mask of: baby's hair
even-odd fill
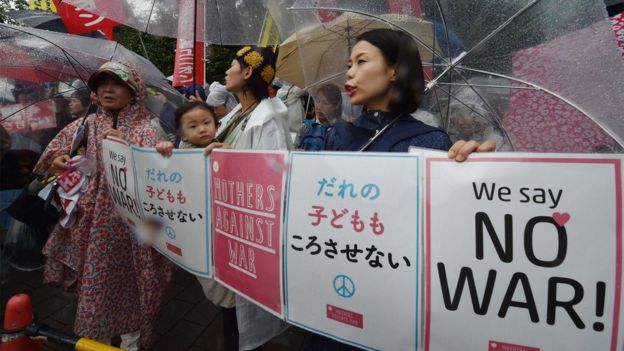
[[[183,104],[176,109],[174,113],[175,119],[174,121],[176,130],[180,129],[181,120],[183,115],[195,109],[203,109],[209,112],[216,127],[217,122],[213,107],[209,106],[209,105],[202,101],[192,101]]]

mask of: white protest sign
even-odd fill
[[[289,322],[317,333],[366,349],[415,350],[418,344],[418,304],[420,287],[417,278],[420,268],[418,250],[420,219],[418,179],[419,173],[419,156],[401,154],[307,153],[294,151],[291,155],[291,171],[289,176],[285,246],[285,280],[287,305],[286,316]]]
[[[458,163],[439,153],[426,159],[425,182],[425,263],[426,281],[424,350],[551,351],[568,350],[621,350],[622,218],[622,157],[591,155],[503,154],[471,155],[469,161]]]
[[[105,169],[107,182],[113,201],[118,212],[124,221],[135,232],[142,219],[141,206],[136,193],[136,181],[135,177],[131,151],[127,141],[109,136],[102,141],[103,151],[102,157]]]
[[[155,248],[179,266],[196,275],[207,277],[212,276],[210,229],[211,224],[209,212],[209,179],[208,160],[203,154],[203,149],[175,149],[171,158],[164,158],[154,148],[132,148],[141,207],[148,224],[154,225],[153,230],[142,228],[150,233]]]

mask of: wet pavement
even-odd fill
[[[220,309],[204,298],[201,288],[194,276],[178,268],[174,275],[157,326],[158,339],[155,345],[150,351],[217,351],[224,350],[223,329]],[[25,272],[19,271],[12,271],[9,275],[9,279],[2,292],[4,299],[17,293],[28,293],[31,297],[37,321],[48,325],[62,331],[71,332],[75,315],[76,303],[76,296],[61,289],[42,284],[42,271]],[[291,326],[288,330],[264,346],[263,351],[274,351],[301,350],[305,331]],[[46,345],[47,350],[61,351],[68,349],[52,345]],[[118,343],[120,338],[113,338],[113,344]]]

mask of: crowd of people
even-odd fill
[[[202,148],[206,156],[216,149],[258,150],[361,151],[406,152],[412,146],[447,150],[450,158],[463,162],[471,152],[493,151],[497,145],[490,140],[452,142],[447,132],[411,117],[421,104],[425,85],[418,47],[411,37],[399,31],[379,29],[362,34],[353,47],[349,60],[345,87],[329,84],[318,87],[310,97],[285,84],[275,98],[270,96],[269,89],[275,78],[276,55],[270,49],[246,46],[238,51],[225,74],[225,84],[211,83],[204,95],[197,89],[187,92],[191,101],[175,108],[163,97],[159,125],[155,124],[146,108],[147,92],[142,79],[133,68],[117,62],[106,63],[88,79],[92,97],[80,90],[71,95],[66,116],[58,116],[66,126],[48,142],[40,141],[46,146],[34,170],[36,174],[57,175],[70,168],[72,158],[95,159],[95,171],[84,175],[86,184],[77,202],[76,223],[67,227],[56,225],[43,250],[47,260],[44,271],[45,282],[60,284],[79,296],[74,331],[79,335],[110,343],[111,337],[121,335],[121,348],[132,350],[151,347],[155,340],[155,322],[171,277],[173,265],[153,249],[141,244],[116,212],[106,184],[101,141],[110,134],[124,139],[133,145],[156,148],[164,157],[172,157],[174,148]],[[227,350],[257,350],[289,326],[285,322],[211,279],[198,278],[206,297],[223,309],[224,336]],[[306,350],[350,350],[355,348],[310,332],[305,341]],[[76,133],[85,124],[86,136],[78,156],[69,155]],[[364,110],[357,116],[343,112],[355,110],[359,105]],[[92,100],[96,106],[95,113],[86,113]],[[15,99],[23,102],[24,98],[18,94]]]

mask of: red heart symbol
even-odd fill
[[[552,215],[552,217],[557,224],[561,227],[562,227],[569,221],[571,216],[568,213],[564,212],[565,213],[554,212]]]

